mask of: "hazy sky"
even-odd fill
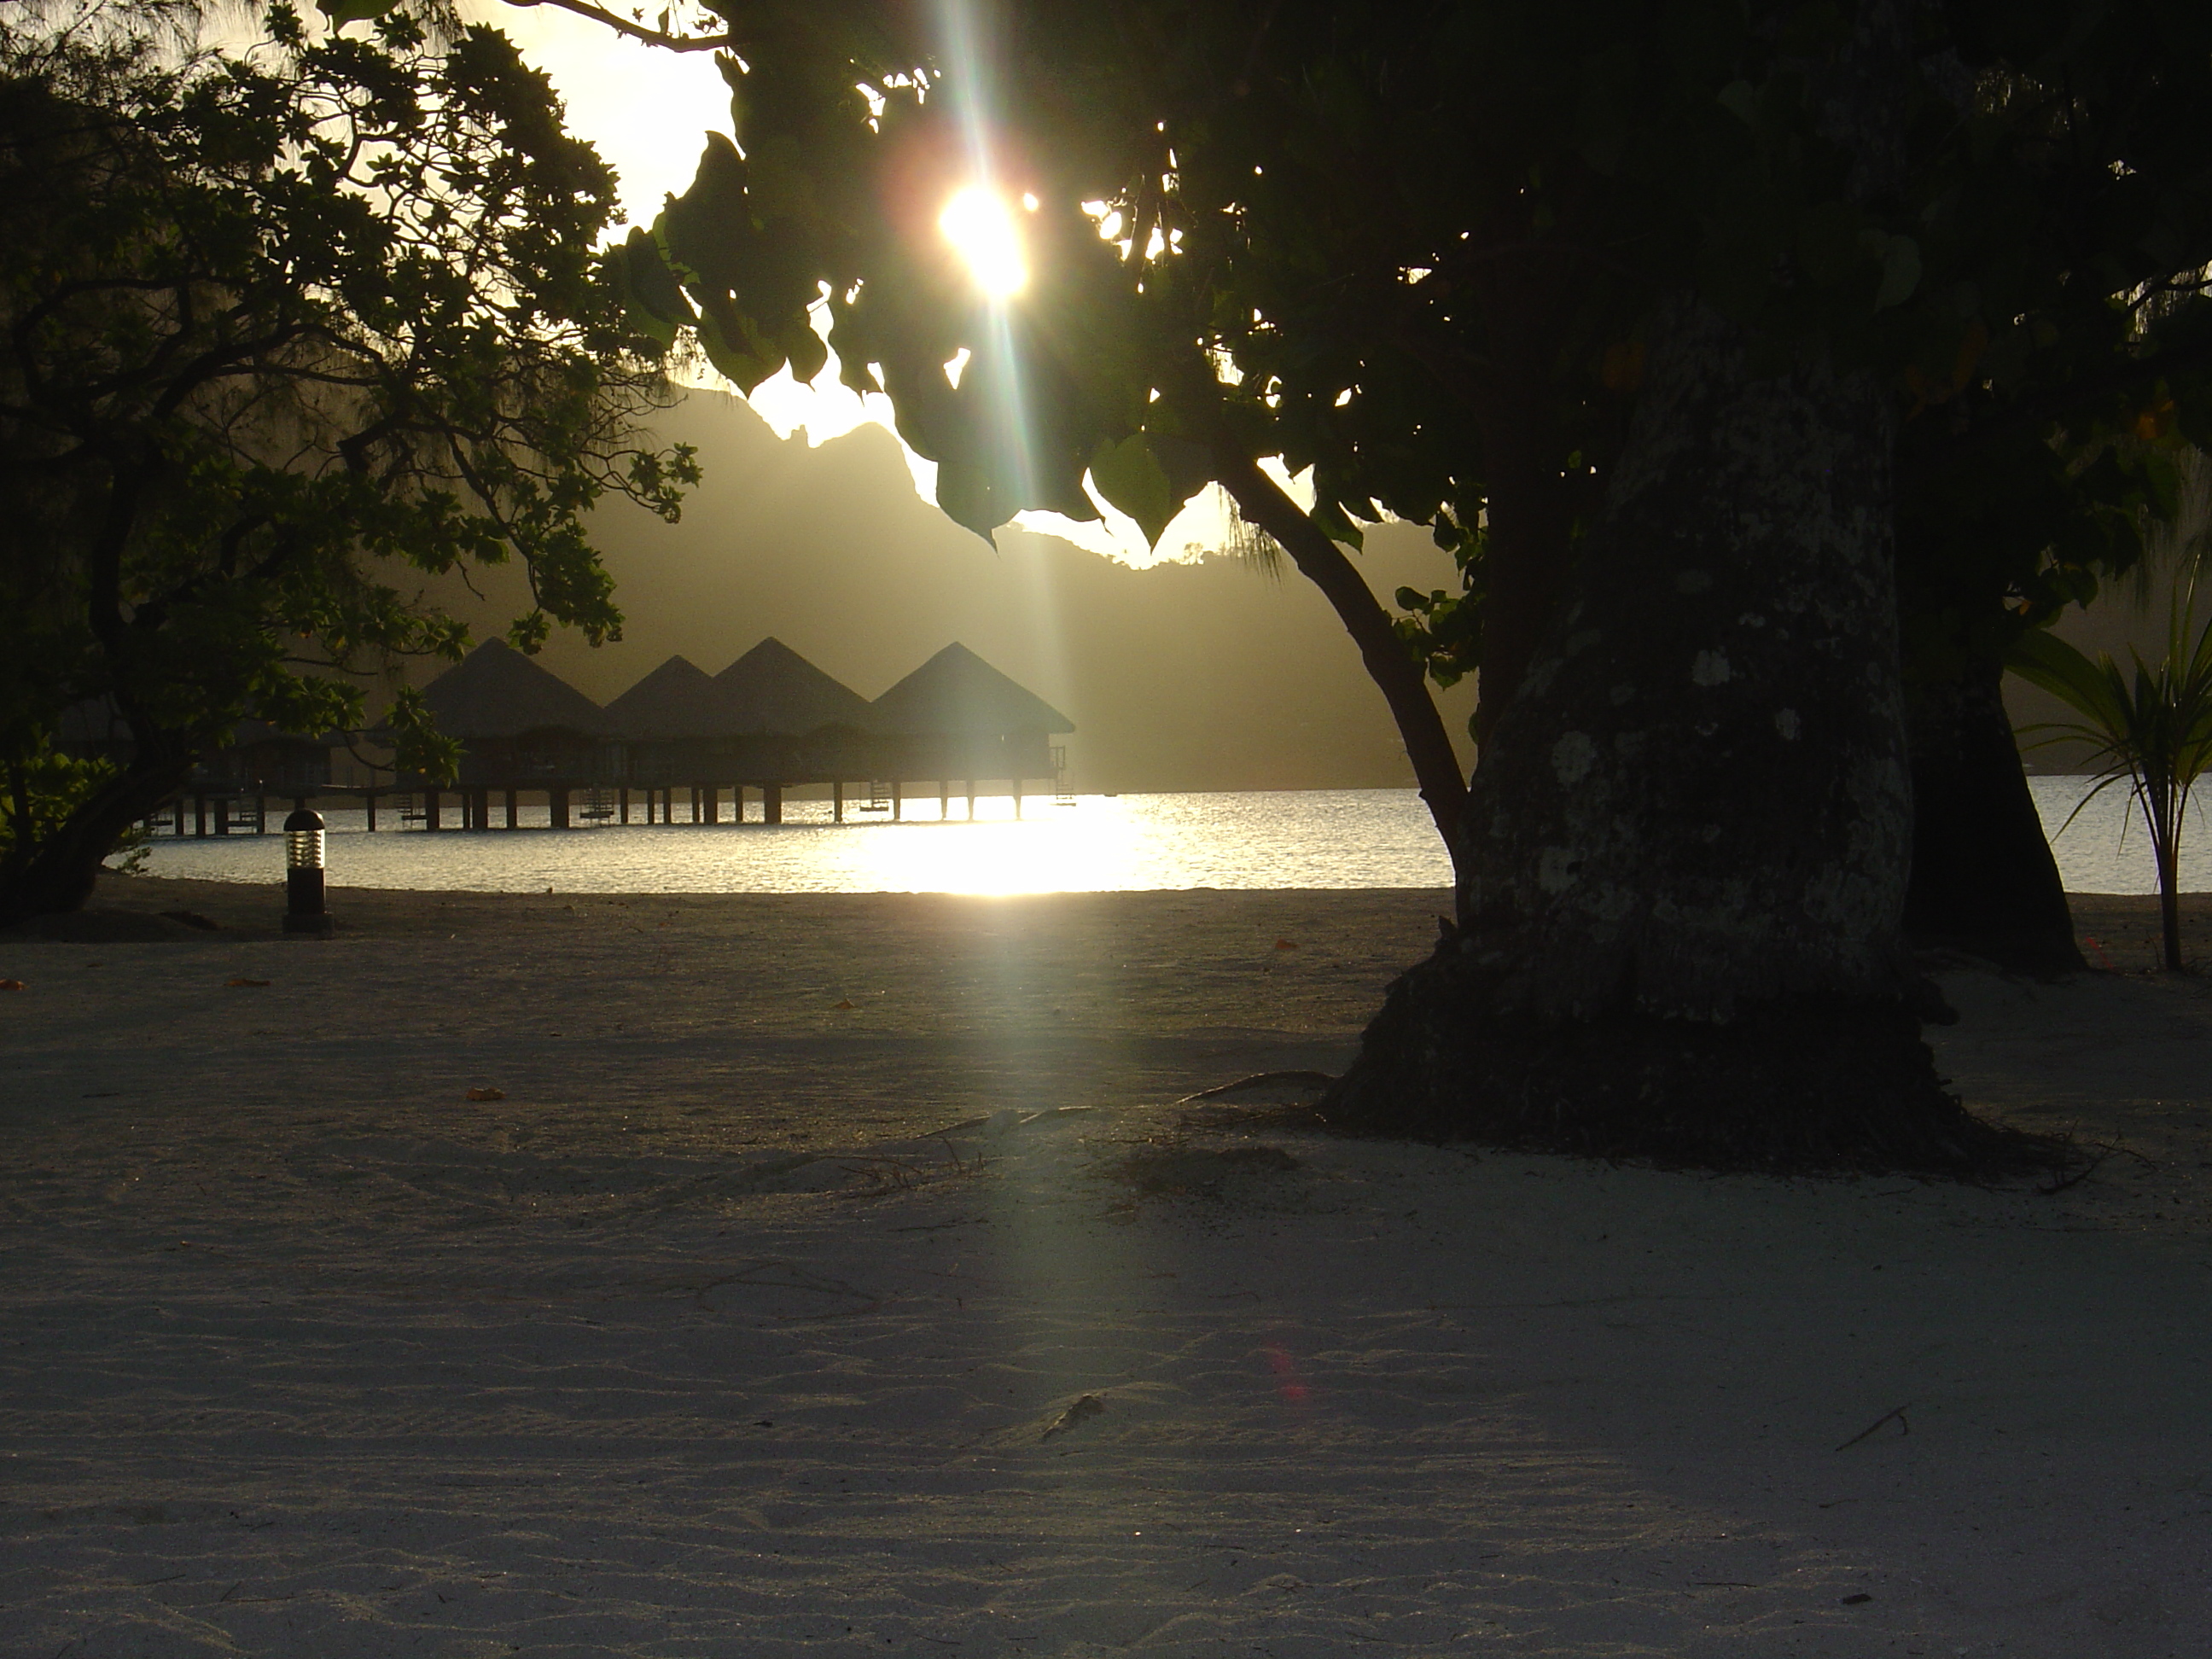
[[[504,30],[553,81],[567,106],[571,130],[591,141],[620,173],[623,208],[631,223],[650,224],[666,195],[689,187],[708,130],[730,131],[729,94],[708,53],[676,54],[625,40],[603,27],[551,6],[517,7],[495,0],[467,0],[464,11]],[[1109,509],[1106,524],[1081,524],[1049,514],[1024,514],[1016,522],[1137,565],[1223,544],[1229,518],[1218,493],[1209,489],[1164,534],[1157,553],[1148,550],[1135,524]],[[862,399],[838,384],[835,358],[811,387],[793,381],[787,370],[757,389],[749,401],[782,437],[803,428],[812,442],[836,437],[868,421],[891,427],[887,399]],[[934,466],[908,451],[907,462],[924,500],[934,500]]]

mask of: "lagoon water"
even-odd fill
[[[493,891],[643,892],[934,891],[973,894],[1209,888],[1244,889],[1434,888],[1449,884],[1449,866],[1418,795],[1411,789],[1080,796],[1066,805],[1030,796],[1018,821],[1006,796],[979,799],[972,823],[959,797],[942,823],[934,796],[907,802],[903,821],[849,811],[846,824],[832,824],[828,801],[787,800],[781,827],[761,825],[757,794],[746,825],[609,825],[551,831],[543,808],[525,808],[520,832],[398,830],[388,802],[372,836],[357,811],[327,813],[329,875],[333,885]],[[2044,776],[2031,781],[2068,889],[2081,892],[2146,893],[2156,890],[2146,836],[2123,787],[2106,790],[2067,823],[2091,786],[2083,779]],[[281,878],[282,838],[249,836],[157,841],[146,866],[152,874],[252,882]],[[2212,817],[2200,795],[2184,837],[2183,887],[2212,889]]]

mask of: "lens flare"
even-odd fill
[[[1027,285],[1029,271],[1018,224],[1012,208],[993,191],[970,185],[956,191],[939,216],[939,228],[963,261],[977,287],[989,298],[1000,301],[1018,293]]]

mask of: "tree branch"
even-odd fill
[[[1917,451],[1908,449],[1900,457],[1900,467],[1909,477],[1922,477],[1964,458],[1990,442],[2063,420],[2086,401],[2173,374],[2212,369],[2212,338],[2131,362],[2085,380],[2067,383],[2041,394],[2024,398],[1952,437]]]
[[[1216,441],[1213,457],[1215,477],[1245,519],[1274,538],[1305,576],[1322,590],[1359,649],[1367,672],[1386,699],[1415,772],[1419,791],[1456,865],[1458,828],[1468,790],[1455,751],[1419,664],[1396,635],[1387,613],[1342,551],[1251,459],[1235,445]]]
[[[727,32],[715,36],[684,36],[647,27],[586,0],[507,0],[509,4],[526,9],[543,3],[600,23],[629,38],[677,52],[730,50],[737,44],[735,34]]]

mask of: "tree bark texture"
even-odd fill
[[[2055,974],[2084,969],[2061,878],[2028,785],[2001,692],[2002,665],[1974,660],[1958,681],[1915,687],[1908,698],[1908,726],[1914,800],[1911,876],[1905,908],[1905,929],[1915,945],[1966,951],[2018,972]]]
[[[1891,562],[1893,411],[1878,383],[1808,363],[1776,375],[1754,375],[1737,328],[1686,295],[1670,302],[1656,325],[1643,398],[1567,599],[1477,769],[1460,836],[1457,916],[1432,957],[1396,981],[1327,1110],[1347,1124],[1565,1150],[1746,1164],[1956,1163],[1975,1124],[1941,1088],[1907,1000],[1914,984],[1900,930],[1911,817]]]
[[[1491,743],[1499,721],[1524,680],[1567,585],[1571,507],[1560,470],[1565,445],[1548,422],[1532,417],[1531,411],[1541,408],[1548,386],[1534,373],[1513,388],[1520,396],[1487,400],[1482,428],[1490,483],[1482,563],[1485,578],[1478,703],[1473,729],[1479,753]]]

